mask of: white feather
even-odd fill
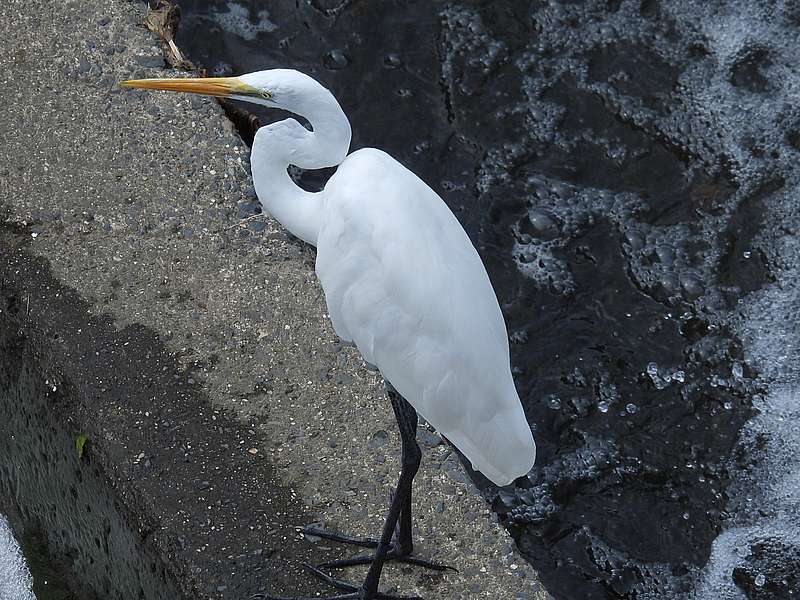
[[[474,467],[500,486],[528,472],[534,463],[535,446],[510,373],[508,338],[500,308],[484,266],[464,230],[441,198],[415,175],[381,150],[363,149],[348,156],[326,186],[317,245],[316,270],[324,290],[331,318],[338,336],[355,343],[367,361],[377,366],[388,381],[434,426],[466,455]]]

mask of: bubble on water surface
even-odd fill
[[[739,379],[743,378],[743,368],[740,362],[734,362],[731,367],[731,372],[734,378]]]

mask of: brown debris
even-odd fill
[[[179,6],[168,0],[153,0],[148,5],[148,9],[145,19],[145,24],[148,29],[153,32],[161,39],[166,60],[174,68],[180,69],[195,70],[194,65],[184,57],[174,41],[174,36],[178,28],[181,14]]]

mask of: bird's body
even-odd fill
[[[418,177],[386,153],[369,147],[350,154],[331,178],[321,195],[321,217],[317,245],[316,271],[323,288],[334,329],[342,339],[354,342],[366,361],[373,364],[417,412],[459,448],[476,468],[496,483],[503,486],[532,468],[533,439],[514,386],[509,364],[509,347],[505,324],[485,268],[461,225],[440,197]]]
[[[317,247],[316,271],[323,288],[334,329],[343,340],[354,342],[366,361],[378,367],[388,384],[403,443],[402,473],[372,565],[364,584],[344,595],[335,598],[375,599],[382,565],[388,559],[406,560],[411,551],[411,482],[419,466],[420,452],[415,440],[417,412],[432,424],[469,459],[473,466],[498,485],[505,485],[532,469],[536,448],[510,372],[508,337],[502,314],[485,268],[463,228],[441,198],[418,177],[385,152],[367,147],[348,155],[351,133],[349,121],[330,92],[310,77],[293,70],[275,69],[229,78],[127,81],[126,86],[191,92],[233,98],[284,109],[307,118],[312,131],[290,118],[258,129],[250,158],[256,192],[264,208],[295,236]],[[306,169],[339,167],[321,192],[313,193],[300,189],[286,172],[290,164]],[[321,532],[313,532],[341,541],[343,537]],[[335,565],[364,564],[355,559]]]

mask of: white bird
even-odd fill
[[[507,331],[492,285],[480,257],[460,224],[441,198],[417,176],[380,149],[366,148],[348,154],[351,137],[350,123],[333,95],[315,79],[294,70],[274,69],[226,78],[130,80],[121,85],[128,87],[188,92],[240,100],[282,109],[306,118],[313,132],[291,118],[258,129],[252,146],[251,165],[256,192],[265,210],[294,235],[317,248],[316,272],[324,290],[333,329],[342,340],[355,343],[366,361],[376,366],[385,378],[403,440],[403,467],[395,496],[366,582],[358,588],[323,576],[348,593],[334,598],[374,599],[382,596],[376,590],[384,561],[391,558],[432,565],[409,557],[411,550],[410,484],[418,468],[421,454],[415,440],[418,412],[467,457],[473,467],[501,487],[528,473],[534,462],[536,448],[511,375]],[[286,170],[291,164],[307,170],[339,166],[320,193],[307,192],[294,183]],[[315,530],[316,534],[346,541],[350,539]],[[323,566],[347,566],[355,561],[337,561]]]

